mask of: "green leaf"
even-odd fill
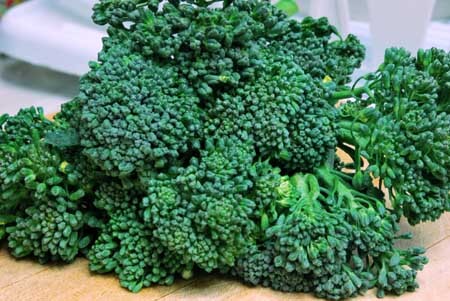
[[[76,130],[74,129],[69,129],[65,130],[59,130],[52,132],[47,133],[44,140],[46,144],[48,144],[54,146],[58,148],[64,148],[76,146],[80,144],[80,139],[78,134]]]
[[[286,13],[286,15],[291,16],[292,16],[299,12],[299,8],[295,0],[279,0],[275,5],[276,7]]]

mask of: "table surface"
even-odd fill
[[[69,265],[47,265],[43,266],[29,259],[21,260],[16,260],[8,254],[4,246],[0,252],[0,300],[7,301],[37,301],[62,300],[66,301],[75,300],[118,300],[122,301],[131,300],[160,301],[183,300],[228,300],[245,301],[256,300],[260,301],[279,300],[316,300],[312,295],[299,293],[283,293],[260,287],[255,288],[244,285],[233,279],[215,275],[204,275],[189,281],[177,280],[173,286],[157,286],[144,289],[139,294],[133,294],[121,288],[114,275],[97,275],[89,273],[86,260],[81,258]],[[403,295],[399,297],[387,297],[383,300],[421,301],[450,300],[450,260],[448,256],[450,249],[449,222],[450,218],[447,214],[444,218],[447,224],[447,233],[446,237],[428,245],[428,255],[430,262],[418,276],[420,287],[416,292]],[[377,300],[372,289],[366,295],[354,299],[361,300]],[[442,221],[435,225],[442,225]]]

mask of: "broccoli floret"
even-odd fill
[[[79,110],[80,121],[76,121],[76,129],[80,136],[80,143],[83,148],[83,154],[109,174],[123,176],[142,169],[148,165],[160,168],[192,149],[198,148],[201,123],[201,111],[197,108],[199,100],[182,78],[178,78],[174,69],[169,66],[161,67],[154,63],[144,60],[140,55],[129,52],[123,44],[108,50],[108,58],[98,63],[92,63],[90,72],[83,77],[80,83],[80,95],[75,99],[76,105],[71,105],[63,108],[62,114],[69,115],[74,111]],[[66,107],[69,111],[65,112]]]
[[[191,159],[189,166],[185,167],[173,168],[172,174],[150,174],[142,179],[148,195],[143,202],[145,208],[144,217],[149,226],[154,228],[153,233],[168,250],[184,257],[186,262],[193,262],[207,271],[233,265],[235,260],[247,243],[247,238],[254,229],[254,225],[249,217],[255,205],[253,201],[246,198],[245,194],[250,190],[252,183],[248,178],[248,172],[251,167],[254,155],[252,148],[230,140],[208,140],[204,149],[200,151],[200,156]]]
[[[450,210],[450,202],[448,196],[450,185],[448,178],[450,150],[449,144],[450,126],[450,114],[441,110],[444,103],[439,100],[439,85],[433,75],[416,67],[416,59],[403,49],[392,48],[386,51],[385,61],[376,73],[372,74],[362,91],[368,93],[369,97],[358,99],[356,103],[350,103],[342,106],[339,123],[338,140],[342,143],[349,143],[355,145],[359,155],[366,157],[370,164],[368,168],[376,177],[380,177],[388,190],[391,203],[399,215],[403,214],[412,225],[423,221],[436,220],[445,211]]]
[[[278,197],[277,189],[283,181],[283,177],[279,168],[273,166],[267,161],[259,162],[261,161],[255,163],[253,167],[249,171],[250,180],[253,182],[252,188],[247,197],[255,202],[255,207],[250,214],[250,216],[257,226],[259,225],[261,231],[256,232],[257,236],[263,236],[264,231],[269,227],[272,222],[278,218],[278,213],[276,209],[276,203],[274,202]]]
[[[341,270],[331,276],[319,277],[313,280],[314,286],[314,293],[319,297],[331,300],[340,300],[345,298],[354,297],[365,292],[371,287],[371,283],[373,283],[374,277],[371,273],[354,267],[350,265],[343,265]],[[355,260],[361,260],[358,256]]]
[[[341,212],[344,220],[348,223],[347,227],[351,227],[352,238],[350,242],[350,247],[357,250],[361,254],[366,254],[370,256],[375,256],[388,250],[392,245],[399,227],[396,222],[398,216],[389,212],[382,201],[378,199],[377,193],[364,192],[362,188],[358,189],[351,184],[347,183],[352,177],[339,171],[336,171],[327,167],[321,167],[316,170],[316,174],[322,184],[321,188],[322,192],[326,193],[325,201],[333,212]]]
[[[113,271],[118,275],[121,285],[133,292],[138,292],[144,287],[148,287],[154,284],[169,285],[173,283],[176,275],[192,271],[193,265],[189,262],[184,261],[182,257],[168,251],[154,235],[154,229],[148,226],[144,221],[142,202],[142,196],[122,183],[113,182],[101,185],[95,192],[94,205],[106,214],[105,221],[100,230],[100,234],[87,255],[89,262],[89,267],[91,271],[99,273],[107,273]]]
[[[0,198],[0,212],[4,215],[10,215],[22,210],[30,203],[30,197],[34,192],[36,188],[35,181],[38,173],[47,177],[52,177],[46,171],[46,167],[58,166],[59,158],[45,153],[41,154],[41,140],[49,130],[53,128],[52,123],[46,119],[41,108],[36,108],[32,107],[28,109],[23,109],[15,116],[4,115],[0,117],[0,184],[1,191]]]
[[[422,270],[423,266],[428,262],[428,259],[422,255],[425,251],[425,249],[418,247],[413,247],[406,250],[401,250],[393,248],[378,257],[374,258],[373,266],[376,270],[377,284],[376,284],[378,297],[383,297],[386,292],[400,295],[407,291],[414,291],[418,286],[416,279],[417,270]]]
[[[239,257],[230,273],[239,278],[246,283],[253,285],[259,285],[281,291],[288,292],[311,292],[313,288],[313,282],[311,277],[304,273],[295,271],[288,271],[283,267],[277,267],[274,263],[274,259],[277,253],[274,246],[274,242],[270,240],[267,240],[263,242],[249,246],[240,258]]]
[[[231,271],[231,274],[240,278],[245,282],[254,285],[270,286],[270,282],[268,280],[274,272],[273,259],[273,247],[267,243],[267,245],[263,244],[259,245],[255,244],[250,245],[240,257],[239,257]]]
[[[0,131],[0,141],[3,145],[9,142],[15,142],[18,144],[27,144],[32,142],[33,138],[33,133],[36,132],[42,135],[48,132],[53,126],[52,122],[46,118],[42,108],[29,107],[31,108],[22,109],[14,116],[10,116],[7,114],[0,116],[0,127],[3,131]]]
[[[283,176],[276,190],[276,196],[273,202],[280,217],[269,221],[269,226],[264,235],[258,237],[237,260],[231,272],[249,284],[267,286],[277,290],[295,292],[313,292],[320,297],[335,300],[351,297],[360,294],[373,287],[377,287],[380,293],[386,291],[395,293],[394,289],[378,278],[386,257],[391,257],[393,253],[405,254],[404,257],[412,256],[409,250],[400,250],[393,247],[397,239],[411,238],[410,234],[398,235],[397,217],[385,208],[384,204],[377,198],[377,194],[366,192],[353,186],[351,174],[346,174],[323,165],[312,174],[297,174],[291,177]],[[403,260],[395,272],[408,276],[406,287],[412,290],[415,282],[415,271],[422,268],[427,260],[422,256],[417,256],[410,260]]]
[[[251,139],[262,158],[275,160],[279,166],[290,171],[307,171],[324,163],[328,157],[329,151],[334,149],[336,142],[333,123],[336,114],[335,110],[327,101],[325,97],[327,93],[326,88],[319,83],[315,83],[309,75],[304,73],[301,67],[292,61],[291,57],[282,54],[282,49],[274,49],[267,52],[256,73],[257,78],[238,87],[234,93],[225,93],[207,106],[208,119],[205,125],[210,135],[228,136],[233,134],[237,135],[244,141]]]
[[[170,1],[159,6],[161,1],[124,1],[120,2],[100,1],[94,8],[94,21],[102,25],[109,23],[113,28],[110,32],[126,32],[137,51],[143,54],[147,58],[154,61],[175,63],[178,68],[180,74],[187,78],[200,97],[207,98],[216,95],[223,88],[236,85],[241,79],[252,75],[254,66],[257,62],[259,46],[254,41],[265,36],[277,36],[281,34],[279,26],[283,22],[287,23],[287,17],[280,11],[271,6],[269,2],[252,0],[247,1],[238,0],[225,4],[223,9],[218,10],[209,8],[203,1],[195,1],[195,5],[181,1]],[[128,30],[125,25],[126,22],[132,23]]]
[[[0,230],[1,236],[8,234],[8,245],[11,249],[14,256],[23,257],[31,254],[37,257],[41,262],[61,260],[69,262],[89,245],[91,235],[88,224],[95,224],[95,220],[89,220],[91,215],[89,204],[87,200],[92,183],[86,184],[83,173],[80,169],[78,164],[72,165],[63,159],[64,154],[59,150],[45,143],[45,135],[57,128],[56,124],[45,118],[41,109],[30,108],[19,112],[15,117],[4,117],[1,125],[3,129],[0,135],[0,185],[2,193],[0,195],[0,215],[7,217],[7,223],[3,222]]]
[[[118,275],[121,285],[133,292],[138,292],[144,287],[148,287],[153,284],[168,285],[172,284],[175,278],[176,274],[180,274],[187,269],[183,264],[182,258],[178,256],[168,254],[167,250],[162,247],[159,241],[153,238],[152,230],[139,221],[138,215],[131,209],[126,209],[122,211],[118,211],[111,215],[109,220],[105,226],[101,228],[101,233],[88,253],[89,267],[91,271],[99,273],[105,273],[113,271]]]
[[[348,246],[350,234],[348,225],[339,218],[339,212],[331,214],[324,210],[318,200],[320,193],[320,187],[317,178],[310,174],[296,175],[289,179],[289,186],[287,195],[279,200],[280,205],[289,207],[289,213],[279,217],[275,225],[266,230],[266,234],[269,239],[273,237],[276,254],[274,261],[275,267],[283,267],[288,272],[295,271],[306,274],[313,274],[317,276],[334,273],[346,259],[346,250]]]
[[[436,81],[438,85],[437,90],[438,96],[437,100],[438,106],[437,110],[440,112],[450,112],[450,97],[449,99],[450,91],[450,54],[440,49],[433,48],[426,50],[420,49],[417,54],[417,58],[415,61],[415,65],[418,70],[423,71],[433,77]]]
[[[68,200],[63,197],[59,197],[54,201],[47,200],[44,202],[35,204],[25,209],[25,216],[18,217],[15,221],[15,225],[11,226],[6,229],[9,234],[8,241],[8,245],[11,250],[13,256],[20,258],[31,254],[38,258],[41,263],[49,261],[58,261],[60,260],[68,262],[72,261],[78,253],[89,245],[90,241],[90,236],[83,236],[83,229],[85,225],[84,215],[82,211],[78,210],[76,202]]]
[[[321,18],[315,19],[311,17],[306,17],[300,22],[292,20],[289,23],[289,28],[281,37],[279,41],[284,53],[288,50],[292,53],[293,61],[302,66],[303,70],[314,78],[321,81],[326,78],[332,79],[336,84],[344,84],[350,82],[350,77],[355,69],[359,68],[365,56],[365,48],[354,35],[350,35],[344,39],[340,36],[336,28],[330,24],[326,18]],[[338,38],[332,42],[333,35]]]

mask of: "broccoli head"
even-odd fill
[[[104,222],[100,228],[100,234],[87,254],[90,270],[97,273],[103,273],[114,272],[118,275],[121,285],[133,292],[138,292],[144,287],[148,287],[154,284],[169,285],[173,283],[176,275],[181,274],[185,275],[192,274],[193,264],[184,262],[182,257],[167,250],[153,233],[154,229],[148,226],[144,220],[142,197],[139,191],[134,190],[122,183],[112,181],[112,183],[100,185],[95,192],[94,205],[105,214]]]
[[[333,124],[336,112],[334,108],[327,102],[326,97],[329,92],[327,87],[318,82],[314,82],[310,75],[305,74],[301,67],[292,61],[292,57],[282,54],[283,50],[275,48],[266,51],[266,55],[256,73],[257,79],[247,82],[232,92],[224,93],[214,101],[210,102],[207,107],[208,119],[205,125],[209,135],[217,135],[222,136],[237,135],[243,141],[251,140],[255,146],[258,153],[263,159],[271,159],[273,163],[289,171],[308,171],[325,162],[329,153],[336,146],[335,131]]]
[[[198,148],[202,121],[202,112],[198,107],[199,101],[185,80],[178,77],[175,69],[169,66],[161,66],[146,60],[140,55],[129,52],[123,44],[108,50],[107,58],[98,63],[91,63],[91,71],[81,79],[79,96],[69,105],[63,107],[60,119],[67,119],[71,115],[79,116],[74,125],[80,136],[80,143],[83,149],[83,154],[108,174],[115,176],[124,176],[150,166],[157,168],[164,167],[169,161],[174,160],[193,149]]]
[[[145,208],[144,219],[153,230],[154,234],[167,249],[184,257],[185,262],[193,262],[206,271],[233,265],[235,260],[247,243],[247,237],[254,231],[255,227],[249,216],[255,206],[253,201],[245,197],[252,186],[252,182],[248,178],[248,171],[251,167],[254,155],[252,148],[230,140],[208,140],[199,157],[193,157],[187,167],[174,167],[169,173],[161,174],[149,174],[142,178],[143,184],[147,189],[147,196],[143,202]]]

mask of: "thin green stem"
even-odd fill
[[[352,177],[340,171],[334,170],[329,171],[333,174],[334,174],[343,178],[346,180],[350,181],[350,182],[352,181]]]
[[[367,93],[368,89],[367,86],[363,86],[354,89],[348,90],[338,91],[334,93],[333,92],[332,99],[334,100],[338,100],[351,98],[356,97],[360,97],[362,94]]]

